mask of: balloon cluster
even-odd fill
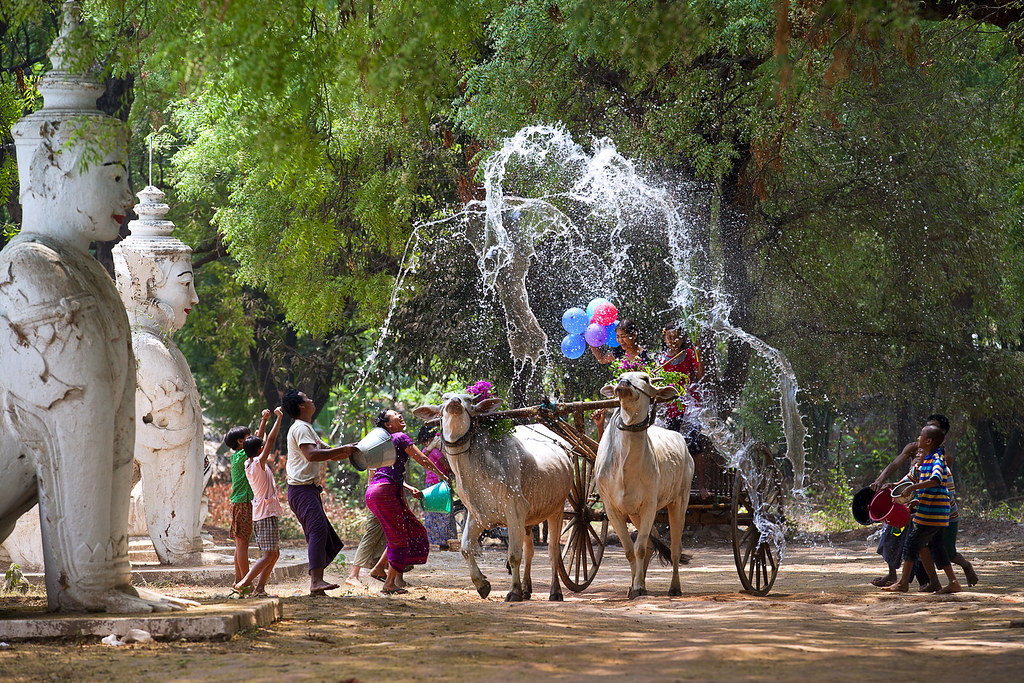
[[[587,346],[598,347],[605,344],[611,347],[617,347],[616,331],[618,311],[612,303],[603,298],[595,298],[587,306],[586,310],[576,307],[567,309],[562,315],[562,324],[567,333],[561,343],[561,349],[564,356],[570,359],[577,359],[583,354]]]

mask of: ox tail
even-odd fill
[[[664,566],[671,566],[672,562],[670,546],[662,541],[656,529],[652,529],[649,539],[650,545],[657,554],[660,563]],[[688,564],[691,558],[687,553],[680,552],[680,564]],[[631,535],[634,541],[636,540],[637,532],[634,531]]]

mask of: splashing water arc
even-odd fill
[[[463,239],[472,246],[481,283],[481,300],[490,296],[501,302],[510,353],[518,378],[543,375],[548,364],[563,354],[556,352],[563,335],[560,327],[545,331],[531,302],[531,291],[542,304],[569,290],[578,297],[558,309],[558,313],[600,295],[620,305],[629,304],[636,282],[634,256],[638,244],[649,247],[643,258],[650,268],[654,244],[660,267],[670,280],[665,293],[669,312],[695,321],[705,329],[742,339],[777,370],[788,457],[794,468],[796,490],[803,488],[805,431],[796,402],[797,382],[785,355],[729,322],[727,296],[719,290],[700,285],[690,263],[709,257],[696,246],[693,227],[705,219],[689,198],[705,190],[694,183],[649,181],[609,138],[593,139],[590,154],[559,126],[531,126],[519,130],[486,159],[482,169],[484,199],[471,201],[452,215],[416,225],[409,238],[383,329],[360,375],[360,387],[382,351],[405,279],[420,267],[420,255],[444,248],[440,243]],[[702,417],[711,435],[724,450],[735,455],[747,452],[719,422]],[[535,272],[542,258],[553,260],[559,280],[545,282]],[[434,244],[424,234],[428,228],[443,235]],[[707,310],[699,310],[700,301],[712,302]]]

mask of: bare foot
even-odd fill
[[[358,578],[348,577],[344,583],[349,586],[354,587],[360,588],[364,588],[366,586]]]
[[[946,586],[937,591],[938,594],[949,594],[961,592],[962,588],[958,581],[953,581]]]
[[[909,588],[908,584],[898,582],[889,586],[883,587],[880,589],[889,592],[908,592]]]
[[[965,564],[962,567],[966,577],[969,586],[973,586],[977,584],[979,580],[978,575],[971,564],[965,560]]]
[[[919,592],[926,593],[930,593],[939,592],[942,587],[940,583],[936,582],[930,582],[919,587]]]
[[[885,587],[894,584],[897,580],[895,576],[882,576],[871,580],[870,583],[877,587]]]
[[[386,580],[386,575],[380,574],[376,574],[372,572],[368,575],[374,579],[381,582],[385,582]]]
[[[323,581],[316,583],[311,583],[310,588],[310,593],[323,593],[324,591],[333,590],[339,588],[338,584],[329,583]]]

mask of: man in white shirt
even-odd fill
[[[324,570],[335,558],[344,545],[325,514],[320,494],[323,489],[318,485],[324,461],[347,459],[359,449],[353,444],[330,448],[318,437],[311,424],[316,408],[314,402],[302,392],[293,389],[287,392],[282,399],[282,409],[295,421],[289,430],[287,440],[287,497],[289,506],[300,522],[307,542],[308,565],[310,576],[310,595],[324,595],[325,591],[339,588],[338,584],[329,583],[323,579]]]

